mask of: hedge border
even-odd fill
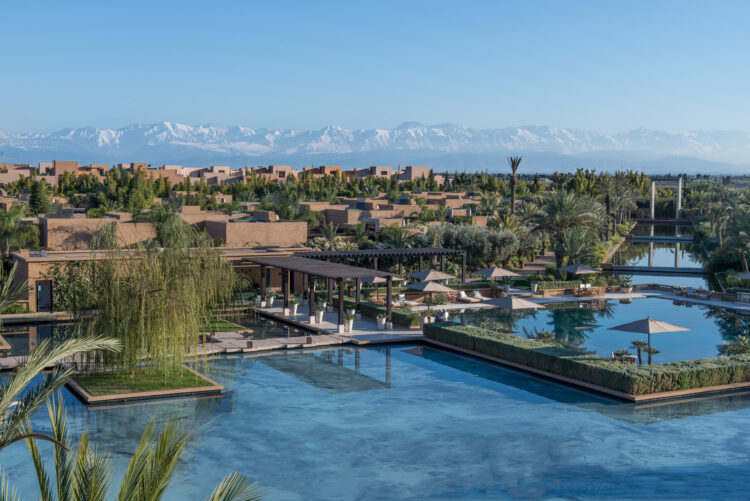
[[[699,388],[750,382],[750,355],[711,358],[652,365],[641,367],[619,362],[613,362],[606,358],[593,354],[586,354],[533,340],[490,331],[472,326],[459,326],[446,323],[424,325],[424,334],[426,338],[514,363],[634,396],[694,389]]]

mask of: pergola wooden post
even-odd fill
[[[327,288],[327,301],[329,306],[332,306],[333,298],[333,280],[329,278],[326,280]]]
[[[461,282],[464,283],[466,282],[466,253],[464,250],[461,255]]]
[[[360,307],[361,291],[361,282],[360,278],[356,278],[355,281],[355,308],[358,313]]]
[[[373,259],[373,268],[376,272],[378,269],[378,259],[379,258],[375,257]]]
[[[386,280],[387,287],[386,310],[386,321],[390,323],[392,315],[392,277],[389,275]]]
[[[266,267],[262,265],[260,267],[260,283],[261,301],[265,301],[266,299],[266,279],[265,281],[266,273]]]
[[[315,277],[308,275],[308,290],[309,310],[310,324],[314,323],[315,311]]]
[[[445,272],[445,255],[441,255],[440,257],[441,263],[441,271],[444,272]]]
[[[282,281],[283,301],[283,313],[288,315],[289,305],[289,271],[284,269],[281,274]]]
[[[338,325],[340,331],[343,328],[344,322],[344,282],[343,278],[338,278],[338,291],[339,295],[338,300]]]
[[[423,269],[423,256],[420,255],[419,258],[419,270],[417,271],[422,271]]]

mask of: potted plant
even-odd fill
[[[423,328],[426,323],[430,323],[427,317],[427,310],[424,310],[419,312],[419,321],[420,329]]]
[[[289,302],[292,316],[296,316],[299,304],[299,300],[296,296],[292,296]]]
[[[266,294],[267,301],[266,303],[268,307],[273,307],[276,294],[271,288],[267,289]]]
[[[377,316],[378,329],[382,330],[385,328],[386,320],[386,314],[384,313],[378,313]]]
[[[530,276],[529,276],[527,280],[528,280],[530,287],[532,293],[536,294],[538,290],[538,283],[536,277]]]
[[[424,312],[426,316],[427,320],[426,323],[434,323],[435,321],[435,311],[431,309],[429,309]]]
[[[325,311],[325,307],[321,305],[320,305],[316,307],[315,318],[315,322],[320,324],[323,320],[323,316]]]
[[[345,330],[348,332],[352,332],[353,328],[353,324],[356,316],[349,314],[348,313],[345,317]]]

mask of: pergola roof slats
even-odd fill
[[[338,280],[339,279],[357,279],[379,277],[384,278],[396,276],[390,273],[342,264],[312,259],[296,256],[274,257],[248,257],[243,259],[243,262],[249,262],[264,266],[268,266],[290,271],[304,273],[313,276]]]
[[[419,257],[428,257],[446,255],[460,255],[464,252],[460,250],[441,248],[392,248],[388,249],[373,249],[330,251],[313,251],[305,253],[304,256],[315,259],[354,259],[358,258]]]

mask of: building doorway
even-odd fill
[[[37,312],[51,312],[53,304],[52,301],[52,280],[39,280],[36,285],[37,289],[36,293],[37,301]]]

